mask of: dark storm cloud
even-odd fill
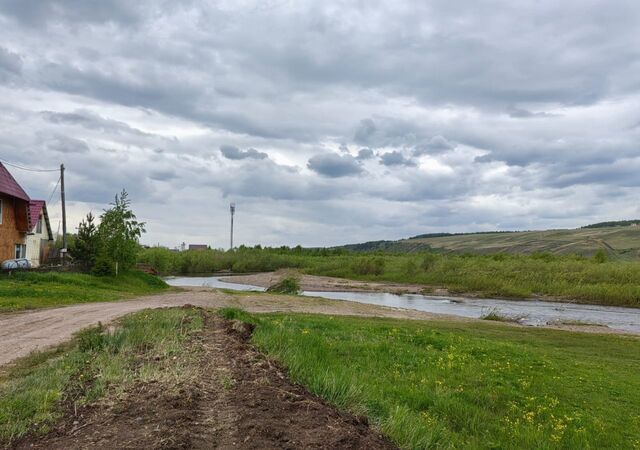
[[[324,176],[334,178],[349,176],[360,174],[363,170],[355,158],[349,155],[342,155],[334,153],[325,153],[323,154],[318,154],[310,158],[307,164],[307,167],[317,173]]]
[[[415,161],[405,157],[401,152],[397,151],[390,152],[384,153],[380,156],[380,164],[387,166],[416,166]]]
[[[253,159],[265,159],[269,157],[267,153],[257,151],[256,149],[250,148],[244,151],[239,149],[240,148],[230,145],[223,145],[219,147],[223,156],[228,159],[233,160],[238,160],[250,158]]]

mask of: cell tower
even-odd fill
[[[233,250],[233,235],[234,219],[235,209],[236,207],[235,203],[230,203],[231,226],[230,233],[230,249]]]

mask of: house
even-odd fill
[[[47,257],[49,253],[49,248],[53,241],[53,234],[51,228],[45,200],[31,200],[29,204],[29,215],[30,219],[29,224],[30,230],[27,235],[26,240],[26,258],[29,260],[32,267],[37,267],[41,264],[46,262]]]
[[[189,244],[188,249],[189,250],[206,250],[210,247],[208,245],[204,244]]]
[[[29,226],[30,219],[29,212],[29,204],[30,200],[28,196],[1,162],[0,165],[0,261],[17,258],[26,258],[26,236],[30,229]]]
[[[10,259],[21,258],[27,258],[33,267],[39,266],[46,258],[48,245],[53,241],[53,235],[51,229],[47,210],[45,202],[40,200],[31,200],[26,193],[2,163],[0,163],[0,262]]]

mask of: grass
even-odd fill
[[[115,300],[133,296],[159,292],[169,287],[161,279],[141,272],[133,271],[114,277],[99,277],[87,274],[73,273],[56,273],[18,272],[10,276],[0,275],[0,312],[49,307],[80,303]]]
[[[156,380],[167,381],[173,386],[189,375],[187,360],[191,355],[184,353],[185,342],[191,334],[202,328],[202,320],[198,311],[186,309],[158,309],[144,311],[127,316],[120,321],[120,326],[114,331],[107,331],[100,327],[93,327],[78,334],[72,342],[52,351],[36,353],[23,359],[6,373],[0,374],[0,447],[7,446],[29,431],[45,434],[53,423],[62,416],[65,407],[90,403],[110,392],[115,395],[135,382]]]
[[[489,322],[459,323],[440,321],[430,322],[291,314],[250,315],[238,310],[229,309],[222,311],[227,318],[237,318],[257,324],[252,340],[259,348],[288,367],[290,376],[333,404],[359,414],[364,414],[403,449],[444,448],[603,449],[640,448],[640,376],[640,340],[628,337],[574,333],[552,330],[507,327]]]
[[[160,249],[150,249],[141,253],[140,261],[151,265],[164,274],[212,273],[224,269],[231,269],[235,272],[271,271],[283,268],[296,268],[306,273],[367,281],[386,281],[416,284],[433,287],[444,287],[456,294],[474,293],[483,296],[521,298],[543,296],[573,300],[582,303],[640,307],[640,262],[615,260],[603,262],[576,255],[560,256],[549,253],[523,254],[462,255],[433,253],[401,254],[365,254],[325,250],[243,248],[226,252],[217,250],[176,252]]]
[[[480,317],[483,320],[502,322],[508,322],[517,323],[524,317],[520,316],[509,316],[502,313],[496,308],[492,308],[492,309],[485,313]]]

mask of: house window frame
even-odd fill
[[[14,252],[15,259],[22,259],[26,258],[26,246],[27,245],[18,243],[16,244],[15,245],[15,254]]]
[[[41,216],[40,216],[36,225],[36,232],[37,234],[41,234],[42,232],[42,221],[43,217]]]

